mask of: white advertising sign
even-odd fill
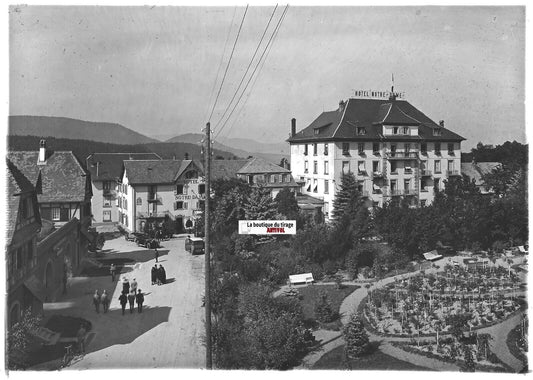
[[[273,235],[276,234],[296,234],[296,220],[241,220],[239,222],[239,234]]]

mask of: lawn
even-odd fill
[[[522,339],[521,338],[521,326],[519,325],[514,328],[514,329],[510,331],[507,337],[506,342],[510,352],[523,363],[526,368],[528,364],[528,359],[525,353],[519,347],[519,343]],[[526,338],[527,341],[527,335]]]
[[[340,289],[336,289],[336,285],[312,285],[307,287],[297,288],[300,296],[300,304],[301,304],[305,320],[308,322],[316,321],[315,310],[314,311],[315,305],[319,300],[321,290],[326,293],[331,306],[334,311],[338,312],[342,302],[347,296],[360,287],[361,286],[349,285],[345,285]],[[328,324],[324,324],[320,327],[324,328],[338,330],[341,326],[339,318],[337,321]]]
[[[346,363],[344,361],[344,345],[343,345],[323,355],[315,364],[312,369],[329,370],[336,369],[340,370],[344,369],[359,370],[394,370],[417,371],[431,371],[429,369],[412,364],[392,357],[383,353],[374,346],[369,354],[363,356],[357,359],[353,359]]]

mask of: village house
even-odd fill
[[[14,151],[8,152],[8,158],[38,191],[37,196],[40,217],[42,226],[37,238],[36,253],[43,265],[42,271],[37,273],[32,281],[36,288],[41,288],[42,297],[44,301],[51,301],[57,298],[58,294],[65,286],[66,282],[72,275],[80,272],[83,260],[87,257],[89,242],[93,239],[93,235],[88,231],[91,225],[91,187],[89,176],[71,151],[55,152],[46,149],[46,142],[41,139],[39,151]]]
[[[303,185],[302,194],[322,200],[325,217],[331,219],[331,209],[343,175],[349,172],[354,173],[360,193],[373,202],[373,206],[380,206],[395,197],[407,198],[413,206],[423,206],[432,202],[435,190],[443,190],[446,178],[461,175],[461,142],[464,138],[444,127],[444,121],[436,123],[407,101],[399,99],[397,94],[391,92],[389,98],[352,98],[340,102],[337,110],[321,113],[308,127],[296,132],[296,120],[292,119],[291,134],[288,141],[291,147],[291,168],[294,178]]]
[[[117,190],[123,168],[123,160],[159,160],[162,158],[155,153],[95,153],[90,155],[86,159],[86,167],[90,174],[92,189],[92,203],[93,225],[97,228],[103,225],[111,225],[119,222],[119,216]]]
[[[283,167],[276,165],[261,158],[254,157],[246,160],[212,160],[212,166],[213,178],[237,178],[242,180],[255,187],[262,187],[268,189],[273,199],[282,189],[287,188],[295,193],[301,186],[294,181],[291,171]]]
[[[174,223],[176,232],[182,232],[184,228],[193,228],[204,209],[205,195],[205,183],[201,164],[192,160],[125,160],[117,193],[118,199],[119,224],[131,232],[144,231],[147,222],[155,223],[159,226],[166,218],[170,218]]]

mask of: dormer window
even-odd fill
[[[319,135],[320,133],[320,128],[315,128],[314,131],[314,135]]]
[[[402,133],[402,134],[407,135],[409,134],[409,129],[408,127],[404,127],[401,129]]]
[[[442,131],[441,128],[434,128],[433,131],[433,136],[440,136],[442,135]]]
[[[397,127],[393,127],[393,134],[396,135],[398,134],[399,128]]]
[[[356,132],[357,135],[366,135],[366,128],[364,127],[357,127]]]

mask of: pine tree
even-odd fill
[[[278,193],[275,198],[275,201],[277,205],[277,211],[281,214],[290,219],[295,219],[298,215],[299,209],[294,192],[290,191],[287,187]]]
[[[343,329],[343,333],[344,339],[346,343],[345,348],[345,356],[347,359],[351,359],[359,357],[368,351],[369,345],[369,338],[365,330],[364,325],[360,316],[354,313],[350,317],[349,322],[345,325]]]
[[[463,348],[464,358],[465,362],[464,366],[462,370],[465,372],[475,372],[475,364],[473,354],[471,349],[469,345],[464,345]]]
[[[360,199],[360,193],[357,188],[357,183],[353,173],[350,172],[343,174],[339,191],[336,194],[333,206],[332,216],[338,222],[345,215],[353,215],[357,209],[358,203]]]
[[[319,296],[319,300],[317,304],[315,304],[315,314],[317,318],[320,322],[327,323],[331,322],[335,320],[336,314],[333,310],[332,306],[328,298],[326,293],[324,291],[320,291]]]

